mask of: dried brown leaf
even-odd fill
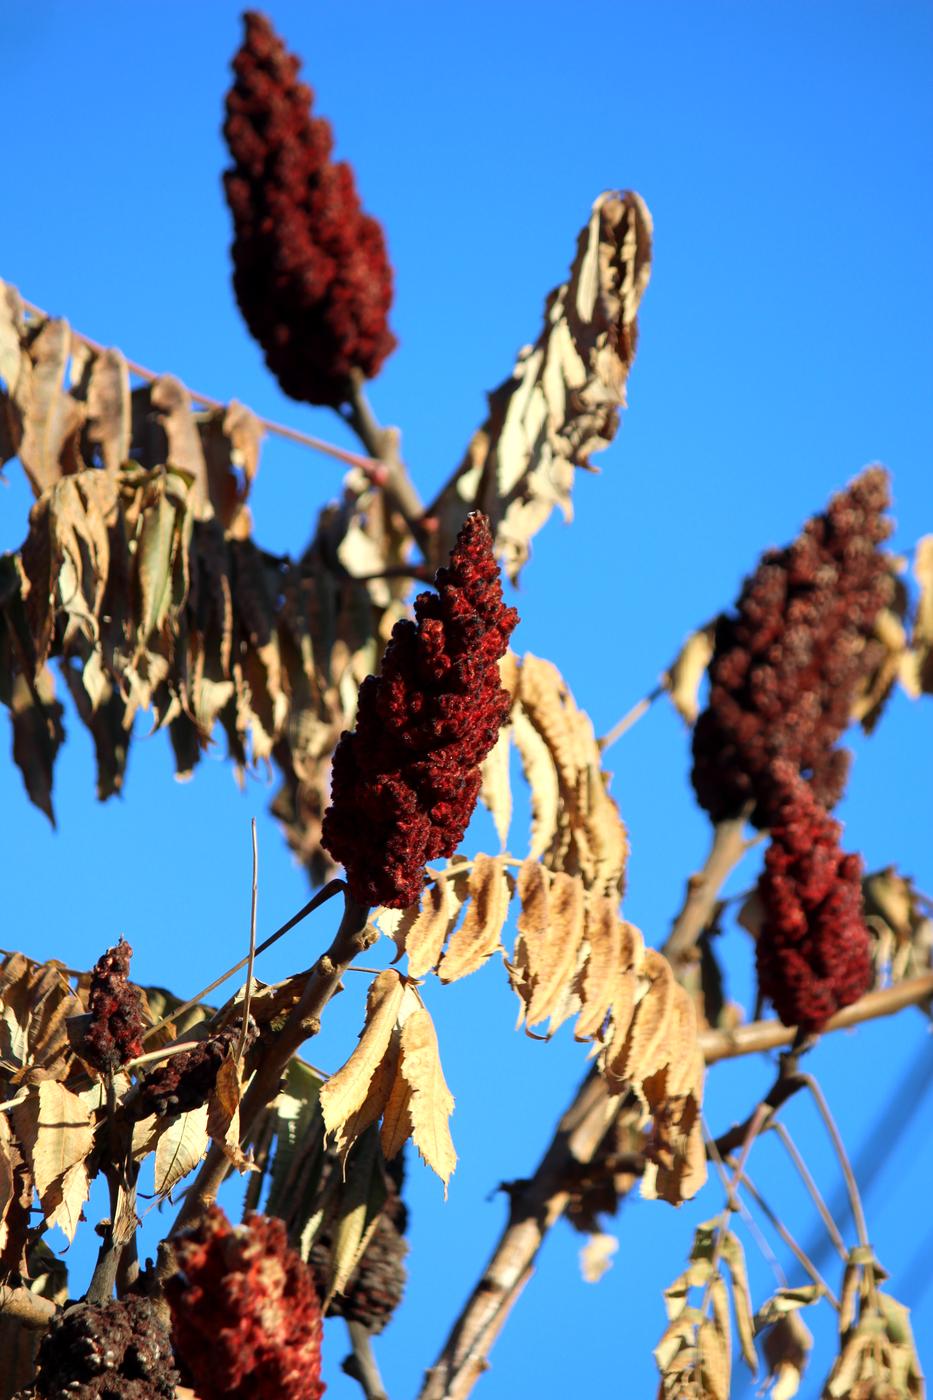
[[[701,683],[713,654],[713,646],[716,622],[714,621],[694,632],[687,638],[676,658],[662,675],[661,682],[678,712],[690,727],[695,723],[699,710],[698,696]]]
[[[512,814],[512,797],[510,776],[511,734],[509,726],[504,726],[500,731],[499,738],[481,766],[482,783],[479,796],[491,814],[502,849],[506,849]]]
[[[389,1049],[405,990],[405,983],[396,971],[387,968],[374,979],[367,997],[364,1026],[358,1044],[346,1064],[320,1088],[320,1104],[328,1136],[339,1136],[346,1125],[363,1106],[371,1092],[374,1076]]]
[[[444,944],[458,918],[466,893],[465,886],[456,875],[445,876],[427,886],[422,896],[420,910],[408,929],[398,928],[396,939],[404,938],[404,950],[408,953],[408,974],[416,978],[425,975],[437,964]]]
[[[25,345],[12,398],[22,426],[17,454],[36,496],[55,484],[65,472],[79,470],[83,465],[79,450],[79,439],[84,420],[84,409],[63,387],[68,360],[72,349],[72,336],[67,321],[47,319]]]
[[[472,440],[460,467],[428,510],[441,526],[436,533],[437,563],[442,562],[467,511],[481,508],[493,522],[497,549],[511,578],[516,579],[529,554],[529,543],[557,505],[570,520],[572,488],[577,468],[588,467],[590,455],[608,445],[615,433],[637,338],[636,312],[650,274],[651,218],[642,200],[632,192],[609,191],[599,196],[580,238],[568,280],[548,296],[543,327],[536,344],[521,351],[512,375],[489,396],[489,415]]]
[[[526,1009],[526,1018],[529,1026],[537,1024],[553,1015],[565,990],[571,986],[577,969],[577,958],[584,931],[584,890],[580,880],[559,872],[552,877],[548,894],[548,921],[546,927],[533,943],[525,936],[531,974],[531,996]]]
[[[599,1033],[606,1019],[611,1004],[613,987],[621,965],[621,925],[612,901],[602,896],[591,893],[586,898],[585,931],[586,959],[578,980],[582,1006],[574,1031],[577,1040],[588,1040]]]
[[[154,1188],[156,1196],[168,1196],[175,1186],[197,1166],[207,1149],[209,1140],[207,1124],[209,1107],[205,1104],[168,1121],[156,1144],[154,1164]]]
[[[601,755],[590,719],[577,705],[561,674],[554,665],[529,653],[522,659],[518,694],[513,709],[513,726],[533,800],[533,834],[531,854],[541,854],[549,869],[580,875],[587,889],[618,899],[623,892],[628,850],[627,834],[614,800],[609,795],[606,776],[601,770]],[[544,747],[556,773],[558,787],[557,804],[554,808],[553,780],[542,755]],[[527,718],[538,739],[532,740],[521,718]],[[536,787],[542,783],[543,801],[536,804]]]
[[[444,1078],[440,1062],[437,1039],[431,1017],[423,1007],[419,1007],[406,1020],[401,1032],[400,1071],[411,1091],[408,1107],[412,1128],[412,1138],[422,1157],[444,1183],[445,1198],[450,1177],[456,1166],[457,1157],[450,1134],[448,1121],[454,1106],[454,1100]]]
[[[909,652],[905,658],[901,673],[902,681],[907,692],[912,696],[933,693],[933,534],[922,537],[917,543],[914,558],[914,575],[920,590],[913,623]]]
[[[590,1236],[580,1251],[579,1259],[582,1277],[587,1283],[597,1283],[612,1265],[612,1257],[618,1249],[620,1243],[616,1237],[603,1233],[597,1233]]]
[[[90,1112],[79,1097],[54,1080],[45,1080],[32,1088],[27,1099],[13,1109],[15,1130],[26,1154],[47,1225],[59,1225],[70,1242],[74,1237],[83,1204],[88,1199],[89,1185],[86,1161],[92,1150],[94,1141]]]
[[[501,946],[500,939],[507,914],[511,894],[503,858],[477,854],[468,881],[470,900],[463,923],[452,936],[438,968],[440,982],[450,983],[474,972]]]

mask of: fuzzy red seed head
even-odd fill
[[[771,825],[782,795],[772,782],[774,760],[786,760],[808,780],[818,800],[830,809],[842,794],[849,756],[834,747],[848,723],[855,689],[878,661],[879,644],[871,637],[875,619],[890,599],[892,584],[888,560],[880,547],[892,528],[883,513],[889,503],[887,474],[879,467],[867,470],[831,501],[826,511],[808,521],[800,537],[786,549],[765,554],[755,572],[745,583],[734,615],[721,617],[717,630],[709,703],[695,726],[693,782],[699,802],[716,822],[737,815],[749,800],[755,803],[753,821],[762,828]]]
[[[380,676],[367,678],[360,691],[355,731],[341,736],[333,761],[332,801],[323,821],[322,845],[345,867],[351,894],[360,904],[406,907],[420,897],[426,861],[454,854],[469,822],[480,788],[480,765],[494,745],[509,711],[509,696],[500,685],[498,663],[505,654],[519,614],[505,605],[488,522],[478,511],[469,516],[459,534],[448,566],[437,571],[437,594],[421,593],[414,604],[415,620],[397,622],[385,652]]]
[[[320,1379],[322,1320],[310,1269],[287,1243],[285,1225],[278,1219],[250,1213],[242,1227],[234,1229],[220,1208],[212,1206],[198,1226],[182,1235],[176,1246],[178,1272],[169,1279],[165,1289],[172,1316],[172,1338],[177,1359],[201,1400],[317,1400],[326,1389]]]
[[[775,790],[782,793],[758,890],[763,909],[763,921],[757,944],[757,965],[760,990],[773,1004],[783,1024],[817,1031],[835,1012],[857,1000],[871,985],[870,937],[862,914],[861,861],[839,849],[840,827],[818,803],[812,791],[788,763],[776,764],[772,778]]]
[[[347,399],[353,372],[371,379],[396,344],[387,322],[392,300],[392,274],[380,225],[361,210],[351,167],[331,160],[333,137],[327,120],[311,116],[312,91],[297,79],[299,61],[287,51],[264,15],[250,10],[244,16],[246,37],[233,62],[235,81],[227,97],[224,133],[234,164],[224,174],[225,190],[234,221],[234,288],[242,314],[285,393],[299,401],[338,406]]]
[[[88,1006],[91,1017],[80,1052],[84,1059],[102,1073],[112,1073],[129,1060],[142,1053],[141,1037],[144,1027],[141,998],[138,989],[129,983],[128,978],[132,948],[122,937],[117,945],[107,950],[96,963],[92,972]]]

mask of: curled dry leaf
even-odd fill
[[[375,978],[367,998],[366,1017],[358,1046],[345,1066],[320,1087],[319,1099],[327,1136],[334,1139],[334,1149],[342,1161],[368,1128],[382,1116],[381,1143],[386,1159],[393,1157],[410,1135],[425,1161],[443,1181],[445,1190],[457,1160],[447,1123],[454,1104],[441,1069],[437,1039],[431,1019],[415,993],[398,973],[389,968]]]
[[[93,1131],[90,1111],[81,1098],[54,1080],[45,1080],[31,1088],[28,1097],[12,1110],[15,1131],[25,1153],[47,1225],[59,1225],[69,1241],[73,1239],[83,1204],[90,1194],[87,1161],[93,1147]]]
[[[468,878],[469,903],[463,923],[452,936],[438,968],[438,976],[442,983],[453,982],[478,969],[499,947],[511,895],[503,859],[477,854]]]
[[[686,640],[677,656],[661,677],[661,683],[677,711],[690,727],[695,723],[699,710],[698,696],[701,683],[713,654],[716,625],[715,619],[691,634]]]
[[[913,696],[933,693],[933,534],[921,538],[916,545],[914,561],[914,573],[919,589],[919,594],[913,624],[909,650],[901,670],[901,677],[906,690]]]
[[[529,653],[519,662],[519,679],[512,712],[512,730],[532,796],[532,829],[530,855],[541,857],[548,868],[581,877],[587,889],[618,900],[623,892],[628,849],[626,831],[600,765],[600,754],[590,718],[578,708],[556,666]]]
[[[438,563],[444,558],[466,513],[481,508],[493,523],[497,549],[511,578],[516,579],[528,556],[530,541],[557,506],[568,520],[572,517],[571,495],[576,469],[588,466],[591,454],[608,446],[615,433],[637,341],[637,311],[650,274],[652,224],[646,205],[635,192],[610,191],[600,195],[582,232],[568,280],[547,297],[543,327],[536,343],[520,352],[513,374],[489,395],[489,415],[471,441],[462,463],[426,513],[440,521],[434,540]]]
[[[376,1073],[390,1048],[405,990],[405,983],[397,972],[387,968],[374,979],[367,997],[364,1025],[356,1048],[345,1065],[321,1086],[319,1100],[327,1133],[334,1138],[338,1151],[348,1148],[353,1140],[345,1135],[345,1128],[364,1105],[371,1092]],[[382,1087],[377,1080],[376,1091]]]

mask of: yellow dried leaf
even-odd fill
[[[510,892],[503,858],[477,854],[469,877],[468,888],[471,899],[462,925],[452,936],[438,968],[439,979],[444,983],[451,983],[478,969],[500,946],[501,933],[508,911]]]
[[[391,1160],[411,1136],[412,1128],[410,1109],[411,1089],[409,1083],[399,1071],[399,1059],[397,1055],[392,1065],[393,1071],[393,1080],[384,1110],[380,1133],[383,1154],[387,1160]]]
[[[578,980],[582,1005],[574,1033],[578,1040],[590,1039],[599,1032],[609,1011],[615,979],[620,966],[621,928],[613,902],[604,897],[590,893],[586,901],[585,932],[586,959]]]
[[[674,706],[689,726],[695,724],[698,713],[698,695],[701,682],[712,657],[716,625],[714,621],[692,633],[684,643],[676,658],[662,676],[661,681]]]
[[[471,440],[461,464],[427,511],[440,525],[433,538],[433,563],[443,562],[466,512],[483,509],[494,526],[496,550],[514,580],[528,556],[531,539],[557,507],[569,521],[572,514],[571,494],[578,468],[588,467],[590,455],[608,445],[614,434],[637,339],[635,315],[650,275],[652,224],[646,205],[634,191],[602,192],[578,238],[576,253],[567,280],[547,297],[543,326],[535,344],[521,350],[512,373],[489,395],[489,415]]]
[[[537,860],[528,856],[520,868],[517,881],[517,892],[520,904],[520,910],[517,922],[517,936],[512,962],[509,966],[510,981],[522,1003],[519,1025],[524,1018],[524,1013],[533,993],[536,971],[537,948],[546,935],[549,921],[548,888],[548,876]]]
[[[458,918],[462,904],[462,886],[458,876],[446,876],[428,885],[422,895],[420,911],[411,926],[404,935],[409,975],[416,978],[425,975],[437,964],[444,944]]]
[[[661,953],[653,949],[646,949],[640,975],[648,984],[644,994],[637,1003],[632,1027],[629,1033],[623,1076],[635,1085],[667,1063],[667,1041],[675,995],[675,984],[671,967]]]
[[[327,1134],[335,1136],[363,1105],[370,1094],[374,1076],[389,1048],[405,989],[405,983],[396,971],[388,968],[375,978],[368,992],[364,1024],[357,1047],[343,1067],[320,1087],[320,1104]]]
[[[400,1071],[411,1091],[408,1107],[412,1128],[412,1138],[422,1157],[444,1183],[445,1198],[450,1176],[455,1169],[457,1158],[450,1134],[448,1121],[454,1106],[454,1099],[445,1081],[440,1063],[437,1039],[431,1017],[425,1009],[420,1007],[406,1020],[401,1033]]]
[[[529,852],[532,857],[539,858],[549,849],[557,834],[560,803],[560,786],[555,765],[545,740],[530,721],[522,708],[516,707],[513,713],[512,729],[521,760],[524,775],[530,789],[532,819]]]
[[[526,1013],[528,1025],[537,1024],[552,1015],[564,991],[571,983],[577,968],[577,956],[584,930],[584,892],[581,880],[559,872],[552,877],[548,898],[549,918],[543,937],[539,937],[532,946],[533,958],[530,965],[532,976],[532,994]]]
[[[901,675],[903,686],[912,697],[933,693],[933,534],[922,537],[917,543],[914,558],[914,574],[920,589],[913,625],[909,651],[904,660]]]
[[[512,797],[510,777],[511,734],[509,725],[500,730],[498,740],[481,765],[481,781],[480,797],[492,817],[503,851],[506,847],[512,814]]]
[[[207,1148],[209,1139],[207,1128],[208,1108],[206,1104],[187,1112],[170,1121],[160,1136],[156,1147],[154,1165],[154,1187],[156,1195],[165,1196],[199,1163]]]
[[[612,1257],[618,1249],[620,1243],[616,1237],[604,1233],[592,1234],[580,1251],[579,1259],[582,1277],[587,1283],[597,1283],[612,1265]]]
[[[93,1148],[93,1131],[90,1111],[79,1097],[54,1080],[45,1080],[32,1088],[28,1098],[13,1109],[14,1124],[32,1173],[45,1217],[49,1225],[59,1225],[69,1240],[73,1239],[83,1203],[88,1199],[89,1187],[86,1161]]]

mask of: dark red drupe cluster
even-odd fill
[[[234,1053],[240,1039],[241,1025],[237,1023],[200,1042],[191,1050],[172,1056],[143,1079],[133,1106],[133,1117],[138,1120],[153,1114],[172,1115],[190,1111],[206,1103],[214,1088],[221,1065],[228,1056]],[[256,1039],[256,1029],[250,1026],[245,1043],[247,1049]]]
[[[757,943],[757,965],[760,991],[772,1001],[783,1024],[816,1031],[836,1011],[858,999],[871,985],[870,938],[862,916],[861,860],[839,848],[840,827],[819,804],[809,786],[786,764],[776,765],[783,792],[758,888],[763,908],[763,920]]]
[[[233,1229],[222,1210],[214,1206],[196,1227],[184,1233],[176,1244],[178,1272],[168,1280],[165,1290],[172,1314],[172,1336],[177,1360],[201,1400],[318,1400],[325,1388],[321,1381],[321,1311],[309,1268],[287,1242],[285,1225],[277,1219],[251,1213],[242,1227]]]
[[[169,1400],[176,1395],[177,1378],[169,1336],[154,1305],[146,1298],[132,1297],[122,1300],[113,1299],[101,1304],[80,1303],[70,1307],[54,1321],[39,1346],[34,1387],[28,1393],[40,1400],[128,1400]]]
[[[887,474],[878,467],[866,470],[831,501],[826,511],[808,521],[800,537],[789,548],[767,552],[743,588],[735,614],[722,617],[717,627],[709,703],[695,726],[693,782],[699,802],[716,822],[737,815],[749,800],[755,803],[752,819],[759,827],[771,826],[783,796],[772,775],[774,760],[785,760],[808,780],[819,802],[831,809],[841,794],[848,769],[848,754],[833,747],[848,724],[853,698],[860,680],[874,669],[879,646],[870,635],[877,615],[890,599],[892,584],[888,561],[880,546],[892,529],[883,514],[889,503]]]
[[[92,971],[88,1005],[91,1018],[81,1049],[82,1058],[102,1073],[112,1073],[129,1060],[142,1053],[141,1037],[144,1027],[141,999],[138,990],[127,981],[133,948],[121,937],[120,941],[101,956]]]
[[[367,1245],[341,1291],[335,1292],[328,1306],[328,1316],[342,1316],[349,1322],[358,1321],[372,1334],[382,1333],[403,1298],[407,1279],[405,1260],[408,1250],[405,1234],[408,1222],[408,1211],[401,1195],[404,1173],[404,1154],[400,1152],[389,1162],[384,1164],[385,1202],[377,1218]],[[315,1237],[307,1259],[321,1295],[326,1291],[326,1281],[334,1275],[334,1254],[335,1240],[332,1232],[326,1229]],[[324,1192],[329,1174],[342,1171],[337,1154],[326,1152],[319,1192]]]
[[[244,15],[246,36],[233,62],[235,80],[226,100],[225,136],[234,163],[223,178],[234,221],[234,286],[240,310],[285,393],[301,401],[338,406],[347,399],[351,371],[372,378],[396,343],[386,321],[392,301],[392,275],[381,225],[362,211],[349,164],[331,161],[333,138],[328,121],[309,115],[313,91],[297,78],[299,63],[286,49],[264,16],[251,10]]]
[[[498,662],[504,655],[519,615],[503,603],[500,577],[487,518],[476,511],[466,518],[446,567],[436,573],[437,594],[421,593],[414,603],[416,621],[397,622],[385,652],[380,677],[368,677],[361,686],[355,731],[342,735],[333,760],[332,801],[323,821],[322,844],[345,867],[351,894],[360,904],[406,908],[421,895],[426,861],[454,854],[469,822],[480,789],[480,765],[493,746],[509,711],[509,697],[500,684]]]

